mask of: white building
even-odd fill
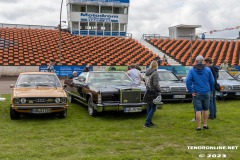
[[[67,18],[71,33],[75,35],[83,35],[104,36],[126,36],[127,29],[128,19],[129,0],[67,0]]]
[[[169,30],[169,35],[170,39],[189,39],[190,41],[191,37],[192,35],[193,37],[192,36],[193,40],[197,37],[195,37],[196,33],[196,28],[200,28],[202,26],[200,25],[189,25],[179,24],[181,25],[173,26],[168,28]]]

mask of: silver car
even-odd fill
[[[232,97],[240,96],[240,82],[235,79],[231,74],[224,70],[220,70],[219,73],[219,77],[217,81],[220,84],[221,88],[221,92],[217,93],[217,96]]]
[[[159,82],[161,89],[162,101],[191,101],[192,99],[192,95],[187,91],[186,84],[182,81],[171,71],[163,69],[159,69],[157,70],[160,81]],[[145,82],[147,82],[149,77],[145,76]]]

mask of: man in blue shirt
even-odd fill
[[[208,112],[210,99],[210,95],[213,90],[214,86],[214,78],[211,71],[208,67],[205,67],[202,63],[204,59],[203,56],[200,55],[196,57],[196,62],[197,64],[192,68],[189,71],[186,78],[186,84],[188,91],[192,94],[193,98],[194,107],[196,112],[196,116],[197,126],[196,130],[199,131],[201,130],[201,114],[203,110],[203,112],[204,124],[203,129],[209,129],[208,125],[207,124],[208,116]]]

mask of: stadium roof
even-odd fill
[[[179,24],[181,25],[177,25],[175,26],[169,27],[169,29],[172,28],[199,28],[202,26],[200,25],[191,25]]]

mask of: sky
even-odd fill
[[[169,27],[181,24],[192,25],[201,25],[202,27],[197,29],[195,33],[201,33],[206,32],[206,38],[217,38],[236,39],[239,35],[240,29],[225,30],[223,29],[228,28],[234,28],[240,25],[240,0],[130,0],[130,4],[128,22],[128,33],[132,33],[134,38],[140,37],[144,34],[159,34],[162,36],[169,36],[168,26]],[[59,23],[61,0],[0,0],[0,23],[21,24],[41,25],[52,26],[57,26]],[[62,20],[67,22],[66,0],[63,1]],[[210,35],[211,30],[224,30],[224,31],[215,32]]]

